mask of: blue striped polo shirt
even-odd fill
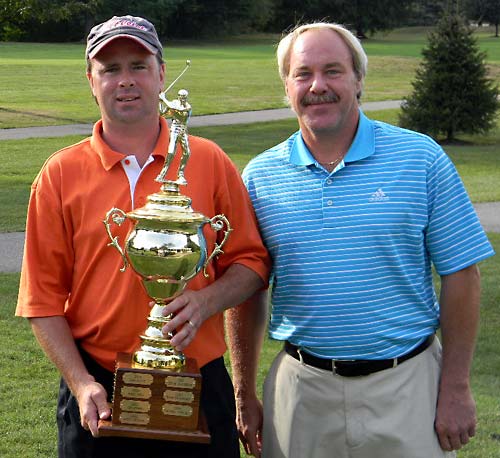
[[[396,357],[412,349],[439,327],[439,306],[432,280],[432,264],[440,275],[450,274],[480,261],[494,254],[455,168],[440,146],[427,136],[369,119],[360,110],[360,120],[355,138],[344,160],[331,174],[321,167],[306,147],[299,130],[285,141],[254,158],[244,170],[243,176],[257,215],[262,235],[273,260],[271,337],[278,340],[288,340],[316,356],[338,359],[382,359]]]

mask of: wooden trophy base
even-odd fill
[[[140,439],[151,439],[183,442],[210,443],[210,437],[204,416],[200,415],[198,430],[194,431],[169,430],[163,429],[148,429],[140,427],[136,427],[121,425],[113,425],[112,421],[102,420],[99,421],[99,437],[124,437]]]
[[[98,422],[99,436],[114,436],[189,442],[210,443],[210,436],[205,418],[200,408],[201,375],[194,359],[187,358],[185,366],[179,371],[156,368],[147,368],[139,366],[133,362],[132,354],[119,353],[117,357],[113,397],[111,421],[106,420]]]

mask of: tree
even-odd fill
[[[479,133],[489,131],[494,125],[496,112],[500,107],[498,99],[499,90],[492,80],[488,78],[487,69],[484,63],[485,54],[480,51],[472,32],[458,15],[447,14],[440,21],[435,32],[430,34],[427,47],[423,51],[423,62],[417,70],[412,94],[403,100],[402,109],[399,121],[401,126],[436,136],[444,134],[447,141],[452,141],[457,133]]]
[[[209,37],[246,32],[256,30],[262,30],[273,15],[273,7],[275,0],[86,0],[0,0],[0,40],[63,41],[84,40],[92,26],[105,20],[114,15],[119,16],[128,14],[145,17],[154,23],[160,38],[190,38]]]
[[[484,22],[488,22],[495,26],[495,37],[499,37],[500,9],[500,0],[468,0],[467,4],[467,8],[468,16],[472,19],[476,20],[481,26]]]
[[[86,1],[72,0],[0,0],[0,39],[10,40],[26,38],[30,39],[39,38],[43,39],[49,37],[54,39],[56,34],[61,34],[60,39],[68,41],[83,38],[83,31],[79,31],[79,24],[81,18],[91,17],[103,4],[105,0],[90,0]]]
[[[419,0],[413,2],[411,13],[405,25],[412,26],[427,26],[431,25],[434,26],[442,16],[447,9],[450,0]]]
[[[288,29],[299,23],[324,19],[343,24],[354,30],[358,37],[365,38],[367,33],[371,33],[381,30],[389,30],[401,24],[409,16],[414,0],[379,0],[375,2],[371,0],[310,0],[306,2],[299,0],[275,0],[275,17],[272,23],[275,29],[280,30]]]
[[[379,0],[375,2],[368,0],[336,0],[331,2],[332,7],[332,13],[334,10],[342,23],[351,27],[355,31],[358,38],[365,38],[368,33],[372,34],[377,31],[384,31],[392,29],[400,25],[409,17],[413,0]]]
[[[169,36],[180,38],[211,38],[223,35],[244,33],[255,30],[261,30],[272,15],[273,0],[189,0],[184,2],[176,12],[169,20]]]
[[[163,39],[168,36],[172,36],[169,23],[184,3],[189,3],[190,0],[104,0],[103,5],[94,18],[93,25],[104,21],[108,19],[112,16],[121,16],[125,15],[140,16],[146,18],[153,23],[159,36]]]

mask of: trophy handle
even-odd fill
[[[232,229],[228,220],[222,213],[221,215],[217,215],[211,218],[208,222],[214,231],[217,232],[222,229],[226,226],[226,230],[224,232],[224,238],[220,244],[215,243],[215,246],[212,252],[205,262],[203,268],[203,274],[207,279],[210,275],[205,271],[210,261],[216,256],[223,253],[222,247],[226,242],[229,236]]]
[[[107,246],[112,246],[116,248],[122,257],[124,265],[120,269],[121,272],[124,272],[127,268],[129,263],[125,255],[124,251],[118,242],[118,236],[113,237],[111,232],[109,219],[111,222],[120,226],[124,222],[127,217],[125,212],[120,209],[114,207],[108,211],[104,220],[103,220],[108,236],[111,241]]]

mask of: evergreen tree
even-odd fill
[[[428,45],[423,51],[423,62],[417,70],[412,94],[403,100],[402,111],[399,121],[401,126],[406,127],[435,136],[445,135],[447,141],[452,141],[457,133],[479,133],[488,131],[494,126],[496,113],[500,106],[498,99],[499,90],[492,80],[488,78],[487,69],[484,63],[485,54],[480,51],[472,32],[458,15],[445,15],[440,21],[436,31],[430,34]]]

